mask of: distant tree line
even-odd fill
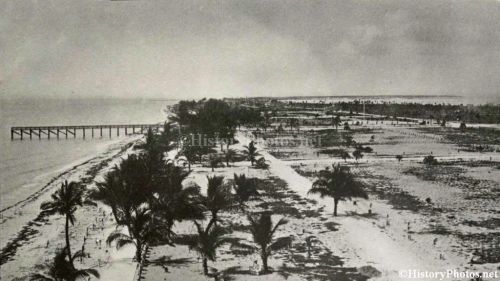
[[[470,123],[500,123],[500,105],[487,104],[485,105],[462,105],[440,104],[401,103],[376,103],[369,101],[364,101],[364,107],[365,113],[389,116],[403,116],[412,118],[433,119],[437,120],[460,121],[464,121]],[[348,102],[338,102],[333,107],[337,110],[356,112],[363,112],[363,104],[358,100]]]

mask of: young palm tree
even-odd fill
[[[197,229],[197,233],[189,244],[189,248],[199,253],[202,259],[203,271],[205,275],[209,275],[208,268],[208,260],[212,261],[216,261],[216,252],[219,247],[228,242],[230,242],[228,238],[224,236],[228,232],[221,227],[217,226],[210,228],[207,227],[204,231],[203,227],[196,221],[194,221]]]
[[[243,152],[247,157],[247,158],[251,163],[252,167],[253,166],[257,156],[259,156],[259,152],[258,154],[257,149],[255,146],[255,142],[251,141],[248,146],[244,146],[245,150]]]
[[[151,210],[147,207],[143,205],[133,211],[127,223],[129,235],[123,233],[119,230],[112,232],[108,237],[106,241],[109,246],[114,242],[116,242],[116,248],[119,249],[126,245],[133,244],[136,248],[135,259],[140,263],[142,259],[142,249],[145,244],[151,241],[155,238],[156,234],[155,227],[152,222],[152,215]]]
[[[313,183],[313,187],[309,190],[308,194],[319,194],[321,198],[326,196],[334,199],[334,216],[337,216],[337,207],[340,200],[350,199],[353,197],[358,197],[367,199],[368,197],[361,184],[355,180],[348,167],[338,165],[334,165],[332,170],[326,169],[319,172],[319,178]]]
[[[79,250],[71,259],[67,259],[68,254],[66,250],[62,249],[57,252],[54,258],[52,263],[48,266],[48,270],[46,274],[37,273],[30,276],[30,281],[75,281],[82,278],[87,277],[93,276],[100,279],[100,275],[98,271],[94,269],[76,269],[73,265],[72,261],[80,254],[83,254]]]
[[[217,224],[218,220],[218,213],[222,210],[230,209],[234,206],[234,202],[233,197],[230,186],[224,184],[224,177],[220,176],[215,176],[211,177],[207,176],[208,181],[207,192],[207,196],[203,198],[203,204],[207,210],[211,212],[211,219],[207,226],[208,231],[211,227],[211,226]]]
[[[396,155],[395,158],[399,161],[397,162],[401,162],[401,161],[403,158],[403,156],[401,155]]]
[[[346,160],[351,158],[350,154],[347,151],[343,150],[342,150],[340,154],[341,158],[346,162]]]
[[[75,182],[69,182],[65,181],[57,191],[51,195],[52,201],[45,202],[41,204],[41,209],[47,214],[59,214],[65,216],[65,230],[66,252],[70,258],[71,256],[71,251],[69,233],[69,224],[73,225],[75,220],[74,214],[78,207],[86,204],[90,204],[95,205],[95,203],[85,200],[84,195],[84,188],[79,184]]]
[[[233,188],[235,192],[236,200],[237,200],[242,210],[244,206],[247,201],[253,196],[258,196],[259,194],[256,187],[255,180],[253,179],[248,178],[243,174],[240,175],[234,174],[234,183]]]
[[[361,151],[362,150],[357,149],[352,153],[354,158],[355,158],[356,162],[364,156]]]
[[[221,158],[215,154],[211,154],[209,160],[210,166],[212,170],[212,172],[214,172],[216,167],[222,162]]]
[[[263,213],[258,216],[254,217],[250,215],[248,217],[250,224],[250,230],[253,237],[254,242],[258,245],[262,262],[264,272],[269,272],[268,263],[268,258],[272,253],[272,252],[283,248],[289,245],[289,243],[283,243],[289,240],[284,238],[280,239],[272,239],[277,230],[279,226],[286,224],[287,222],[284,218],[280,219],[274,226],[271,217],[270,213]]]

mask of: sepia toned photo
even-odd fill
[[[500,280],[500,0],[39,0],[0,0],[0,280],[11,281],[358,281],[400,281],[423,280],[477,281]]]

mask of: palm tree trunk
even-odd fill
[[[66,215],[65,230],[66,247],[68,256],[68,258],[72,264],[72,258],[70,245],[69,230],[69,217],[70,216]]]
[[[137,239],[136,248],[136,260],[140,263],[142,260],[142,243],[138,240],[140,239]]]
[[[116,206],[111,206],[112,212],[113,215],[116,223],[119,224],[120,222],[118,218]]]
[[[208,233],[209,232],[211,227],[216,224],[217,220],[217,213],[212,212],[212,217],[208,224],[206,228],[205,233]]]
[[[339,200],[338,198],[334,198],[334,216],[337,216],[337,209],[339,201]]]
[[[208,275],[208,261],[206,257],[203,257],[203,262],[202,260],[203,268],[204,275]]]
[[[268,266],[268,256],[265,249],[264,248],[261,252],[261,257],[263,266],[263,270],[266,274],[269,271]]]

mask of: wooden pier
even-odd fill
[[[85,138],[89,137],[86,133],[90,133],[90,137],[93,138],[97,137],[102,138],[107,135],[110,139],[115,134],[120,137],[120,130],[126,135],[133,134],[141,134],[146,132],[150,128],[155,131],[159,130],[164,126],[160,123],[156,124],[136,124],[114,125],[87,125],[65,126],[37,126],[15,127],[11,127],[11,140],[17,139],[21,140],[29,138],[30,140],[34,138],[40,139],[44,138],[49,139],[69,138],[68,137],[76,138],[77,136]]]

